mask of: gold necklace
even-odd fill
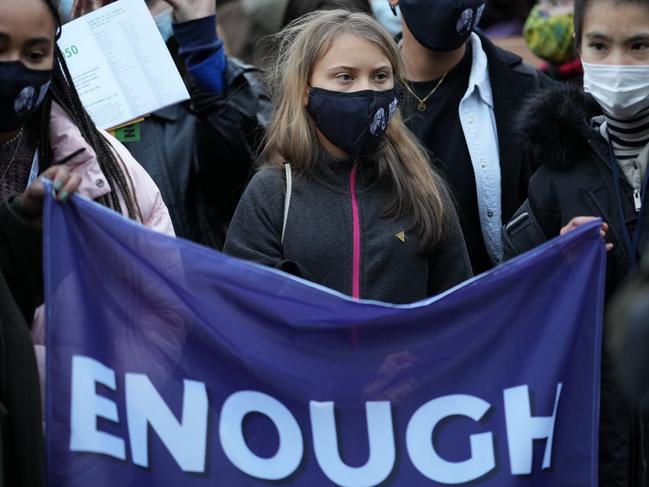
[[[417,108],[419,112],[424,112],[428,108],[426,103],[431,96],[436,92],[443,82],[447,74],[446,72],[438,82],[435,86],[423,99],[418,96],[410,86],[406,80],[404,83],[406,88],[416,99],[418,101]]]

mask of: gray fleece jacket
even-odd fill
[[[229,227],[224,250],[226,254],[272,267],[281,268],[317,283],[355,297],[401,304],[414,302],[442,292],[473,275],[457,216],[453,211],[447,234],[429,253],[421,253],[419,237],[411,230],[407,217],[392,219],[382,216],[391,195],[389,185],[378,178],[374,165],[365,163],[355,166],[351,163],[331,160],[320,164],[315,175],[305,177],[294,173],[292,196],[284,240],[281,242],[286,186],[284,171],[277,168],[265,168],[256,174],[245,191]]]

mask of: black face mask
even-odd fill
[[[53,70],[31,70],[18,60],[9,62],[0,62],[0,132],[10,132],[18,130],[25,124],[42,103],[49,88]]]
[[[459,48],[467,40],[478,24],[484,10],[485,0],[400,0],[399,7],[406,24],[418,42],[429,49],[439,51],[451,51]]]
[[[338,92],[315,88],[310,88],[307,109],[318,128],[328,140],[347,153],[354,159],[369,156],[376,152],[389,123],[396,112],[398,105],[395,89],[383,91],[368,90],[355,92]]]

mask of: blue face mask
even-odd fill
[[[372,0],[371,6],[374,17],[384,26],[393,37],[402,32],[401,17],[400,11],[397,6],[397,15],[395,16],[389,4],[388,0]]]
[[[72,18],[72,12],[74,0],[60,0],[58,9],[63,23],[69,22]]]
[[[166,43],[173,35],[173,29],[172,25],[173,21],[173,9],[169,9],[153,17],[157,27],[165,42]]]

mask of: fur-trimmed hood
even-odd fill
[[[532,165],[537,167],[543,165],[556,169],[568,168],[588,156],[592,150],[587,140],[593,137],[591,118],[601,115],[602,111],[593,97],[585,93],[581,87],[570,85],[562,85],[534,94],[523,104],[515,126],[515,144],[531,158]]]

